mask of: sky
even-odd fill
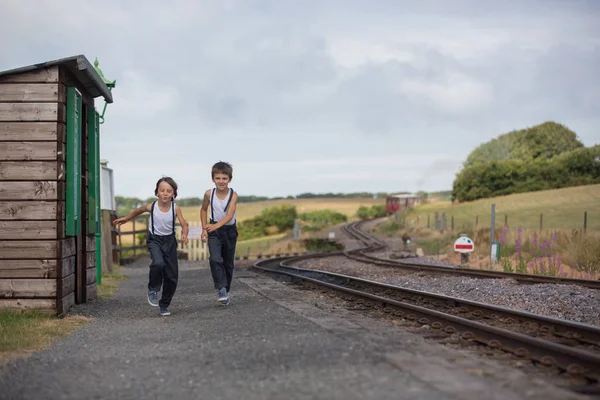
[[[240,195],[283,196],[311,193],[387,192],[449,190],[467,155],[479,145],[503,133],[551,121],[567,125],[587,147],[600,142],[600,2],[592,0],[414,0],[171,0],[120,1],[60,0],[0,0],[0,71],[83,53],[92,63],[97,56],[105,77],[118,81],[101,127],[101,156],[113,170],[116,195],[144,198],[152,197],[157,179],[171,175],[179,184],[179,198],[200,197],[211,184],[211,165],[223,159],[234,167],[232,186]],[[105,101],[97,97],[96,106],[101,111]]]

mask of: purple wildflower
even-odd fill
[[[556,233],[554,233],[552,239],[552,241],[556,242],[558,239],[558,237]]]
[[[535,246],[537,244],[538,240],[537,236],[535,233],[534,236],[532,240],[532,242]]]

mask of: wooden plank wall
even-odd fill
[[[65,89],[60,79],[58,66],[19,74],[0,77],[0,305],[20,309],[40,308],[44,311],[61,314],[74,303],[74,290],[75,240],[64,236],[65,206],[65,172],[64,167],[65,145]]]

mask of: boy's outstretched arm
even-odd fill
[[[184,243],[184,244],[188,244],[188,238],[189,228],[187,222],[183,217],[181,209],[177,204],[176,206],[176,212],[177,218],[179,222],[182,227],[182,237],[181,237]]]
[[[150,212],[151,210],[151,204],[147,204],[137,208],[130,212],[127,216],[115,219],[113,222],[113,225],[118,226],[129,221],[130,220],[145,212]]]
[[[207,212],[210,200],[210,190],[206,191],[204,197],[203,196],[203,201],[200,212],[200,218],[202,229],[202,239],[205,243],[206,242],[207,238],[207,233],[208,233],[206,229],[207,225]]]

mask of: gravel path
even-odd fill
[[[256,274],[239,269],[235,277],[232,292],[232,302],[228,307],[218,306],[208,268],[180,266],[180,283],[170,309],[172,316],[161,317],[157,309],[149,306],[145,298],[148,261],[142,260],[137,268],[129,267],[124,272],[129,276],[113,300],[99,300],[73,308],[70,313],[84,315],[95,319],[66,338],[57,341],[50,349],[0,367],[0,399],[78,399],[340,399],[387,398],[429,400],[449,400],[453,398],[399,368],[395,368],[367,341],[346,339],[343,335],[335,334],[260,294],[242,281],[255,279],[273,283],[269,277],[256,278]],[[285,299],[290,297],[283,285],[277,283],[272,291]],[[480,379],[481,390],[497,392],[493,385]],[[342,326],[344,321],[332,319],[329,324],[334,327]],[[310,304],[309,316],[321,310]]]
[[[511,279],[483,279],[458,276],[446,276],[434,274],[429,275],[421,272],[408,272],[404,270],[395,270],[389,267],[382,267],[349,259],[342,256],[336,256],[319,259],[303,261],[295,263],[296,267],[329,271],[400,286],[407,288],[458,297],[465,299],[503,306],[562,319],[600,326],[600,291],[574,285],[548,284],[522,285]]]

